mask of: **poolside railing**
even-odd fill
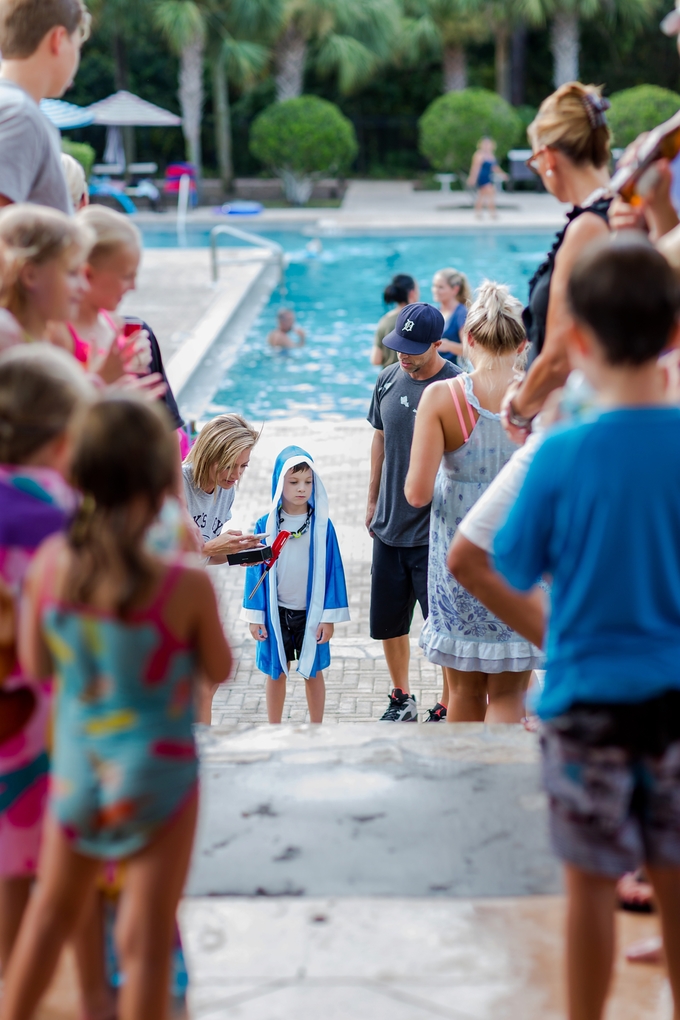
[[[279,267],[279,279],[278,284],[282,294],[285,294],[285,271],[287,263],[286,255],[282,246],[276,242],[264,237],[244,231],[230,225],[223,224],[211,228],[210,236],[212,280],[217,283],[220,266],[237,263],[241,264],[245,261],[263,261],[262,254],[256,254],[254,258],[244,258],[231,255],[219,257],[218,238],[223,235],[232,236],[256,246],[261,249],[266,247]]]

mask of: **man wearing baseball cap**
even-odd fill
[[[412,508],[405,499],[404,486],[408,470],[416,411],[424,389],[431,383],[457,375],[461,369],[440,357],[439,348],[445,324],[442,314],[431,305],[419,302],[407,305],[400,311],[394,330],[382,339],[383,345],[397,352],[399,362],[384,369],[378,377],[367,419],[374,428],[366,524],[373,541],[370,612],[370,637],[382,641],[393,688],[388,709],[382,717],[384,721],[417,721],[417,705],[409,686],[410,630],[415,603],[419,602],[424,618],[428,613],[427,580],[430,507]]]

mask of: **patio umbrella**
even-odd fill
[[[87,109],[58,99],[43,99],[40,103],[40,108],[44,115],[60,130],[68,130],[88,126],[93,123],[94,115]]]
[[[87,109],[93,116],[92,123],[107,126],[106,154],[120,154],[123,146],[119,128],[126,126],[133,127],[145,126],[162,127],[180,127],[182,122],[180,117],[125,90],[121,90],[107,98],[90,105]],[[123,160],[117,159],[111,161],[125,164]]]

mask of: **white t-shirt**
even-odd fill
[[[224,524],[228,522],[232,516],[231,509],[235,496],[235,488],[225,489],[217,486],[215,492],[208,493],[193,484],[193,466],[189,463],[182,466],[185,497],[189,512],[197,525],[203,538],[206,542],[220,535]]]
[[[311,530],[311,525],[304,534],[298,538],[291,537],[284,546],[277,562],[277,592],[279,607],[295,610],[307,610],[307,596]],[[300,530],[305,524],[307,513],[299,515],[290,515],[281,510],[281,522],[280,529],[293,533]]]

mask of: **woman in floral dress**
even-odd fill
[[[468,312],[465,328],[466,355],[473,365],[473,372],[427,387],[418,409],[405,492],[410,504],[423,507],[432,500],[428,581],[429,614],[419,641],[428,659],[444,668],[448,690],[447,721],[520,722],[524,712],[524,697],[532,669],[541,665],[541,652],[497,618],[461,586],[446,569],[446,556],[458,525],[517,448],[504,432],[499,415],[501,400],[515,372],[518,356],[526,345],[520,302],[511,296],[506,286],[486,281]]]

